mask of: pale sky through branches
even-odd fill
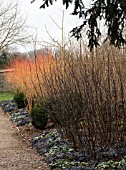
[[[48,31],[51,36],[57,41],[61,42],[61,39],[62,35],[61,31],[56,25],[57,24],[60,28],[62,25],[62,18],[63,12],[62,12],[64,9],[64,21],[65,35],[67,38],[70,31],[71,31],[73,27],[76,27],[79,23],[79,22],[81,23],[77,16],[70,15],[71,12],[72,14],[74,7],[75,6],[71,6],[68,10],[65,10],[65,8],[59,0],[56,2],[53,3],[55,4],[45,9],[41,9],[39,8],[42,3],[42,1],[41,0],[37,0],[32,4],[31,5],[31,0],[6,0],[9,2],[18,2],[19,6],[19,8],[24,18],[26,17],[26,23],[29,28],[29,33],[34,35],[35,38],[36,36],[36,31],[37,33],[37,40],[40,41],[46,41],[46,42],[50,41],[50,38],[47,32]],[[25,47],[25,49],[21,48],[21,50],[28,50],[29,46]],[[88,2],[91,0],[84,0],[84,3],[89,4]]]

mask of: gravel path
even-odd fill
[[[29,147],[25,141],[24,143],[22,139],[21,141],[17,134],[18,133],[15,127],[11,121],[10,121],[8,116],[4,113],[3,112],[0,107],[0,170],[40,170],[49,170],[49,169],[44,161],[42,156],[40,156],[32,149]]]

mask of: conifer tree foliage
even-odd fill
[[[83,22],[80,26],[73,28],[71,32],[73,36],[74,36],[78,39],[82,36],[82,32],[85,26],[88,25],[89,28],[87,33],[89,41],[89,46],[91,50],[95,45],[96,48],[99,44],[99,39],[101,36],[101,30],[98,25],[99,21],[104,19],[105,23],[105,24],[107,27],[107,36],[104,41],[108,40],[111,42],[109,43],[118,47],[125,44],[126,42],[126,41],[123,34],[125,24],[126,16],[126,0],[92,0],[92,4],[90,8],[88,9],[85,8],[84,4],[84,0],[62,0],[63,5],[67,6],[66,7],[66,10],[71,4],[72,6],[74,2],[74,9],[72,14],[74,15],[78,15],[80,17],[78,18],[83,18]],[[44,8],[48,7],[53,4],[54,1],[58,1],[56,0],[43,0],[43,2],[40,8]],[[33,0],[32,3],[35,1],[37,0]]]

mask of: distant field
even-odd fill
[[[13,99],[13,92],[0,92],[0,101],[5,100],[9,100]]]

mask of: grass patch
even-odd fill
[[[0,92],[0,101],[5,100],[9,100],[13,99],[13,92]]]

